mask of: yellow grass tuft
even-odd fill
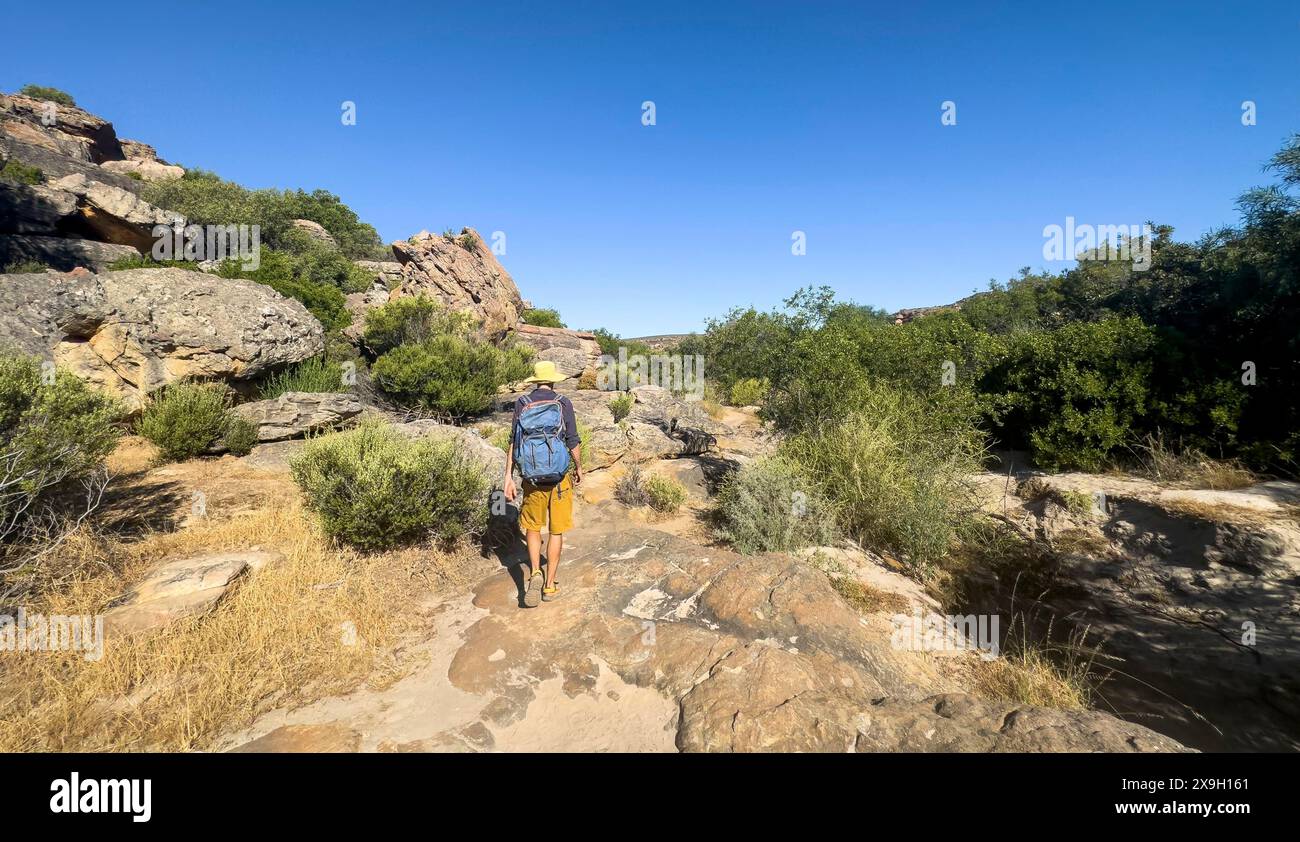
[[[71,545],[74,551],[93,552],[100,562],[68,587],[28,608],[29,613],[76,615],[102,613],[105,603],[160,559],[257,546],[285,554],[284,560],[244,579],[206,616],[184,620],[157,632],[106,641],[103,660],[87,661],[80,652],[0,653],[0,751],[183,751],[210,748],[219,735],[250,724],[263,711],[352,690],[373,674],[392,679],[398,671],[388,653],[400,633],[414,625],[413,595],[428,590],[428,581],[412,575],[414,566],[429,567],[429,550],[364,557],[334,546],[294,502],[124,544],[85,537]],[[355,629],[355,639],[345,633],[345,622]],[[434,567],[448,559],[434,555]]]

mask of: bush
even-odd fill
[[[925,400],[911,393],[871,384],[848,398],[854,409],[846,417],[793,436],[782,445],[781,452],[794,462],[822,495],[834,505],[841,529],[870,548],[885,549],[907,557],[919,568],[944,557],[977,505],[969,477],[981,470],[982,436],[971,421],[960,425],[941,413],[934,413]]]
[[[446,413],[457,418],[486,410],[500,385],[522,379],[529,371],[527,353],[518,349],[500,349],[484,341],[445,334],[418,344],[403,344],[380,356],[371,367],[372,380],[380,389],[401,403]]]
[[[57,88],[32,84],[26,84],[18,91],[20,95],[71,107],[76,107],[74,97],[62,90]]]
[[[1051,470],[1074,469],[1101,471],[1121,447],[1141,433],[1145,417],[1155,409],[1150,389],[1153,370],[1152,355],[1157,343],[1156,332],[1134,317],[1067,324],[1057,330],[1024,332],[1012,338],[1005,360],[989,373],[990,389],[995,394],[997,423],[1009,445],[1031,447],[1036,463]]]
[[[627,506],[636,507],[644,506],[649,504],[649,496],[646,490],[643,475],[639,466],[633,464],[616,480],[614,491],[615,498]]]
[[[239,417],[231,417],[222,438],[222,443],[231,454],[238,456],[246,456],[258,443],[258,425],[246,419]]]
[[[29,528],[34,522],[60,519],[65,508],[58,494],[72,485],[89,480],[101,470],[104,458],[111,452],[121,434],[118,425],[123,410],[116,401],[91,389],[74,374],[56,369],[51,381],[37,358],[3,352],[0,359],[0,561],[9,562],[24,542],[31,538]]]
[[[179,382],[165,387],[149,401],[137,423],[137,432],[159,448],[161,456],[168,461],[183,461],[205,453],[224,436],[230,423],[229,400],[225,386],[213,383]]]
[[[770,384],[766,378],[747,378],[736,382],[732,387],[730,393],[730,403],[734,406],[752,406],[760,403],[770,388]]]
[[[561,320],[559,313],[554,309],[533,309],[524,312],[522,319],[524,323],[535,326],[558,328],[566,328],[566,326]]]
[[[26,165],[11,158],[0,165],[0,181],[17,184],[32,185],[39,185],[45,183],[46,178],[41,168]]]
[[[263,243],[272,250],[301,253],[307,245],[303,235],[292,226],[292,219],[306,219],[319,223],[334,238],[343,256],[357,259],[378,257],[381,242],[374,228],[360,221],[354,212],[328,191],[318,190],[308,193],[301,190],[250,190],[203,170],[191,169],[180,179],[146,184],[141,196],[151,204],[181,213],[193,224],[237,224],[258,225]]]
[[[628,416],[635,402],[635,397],[629,392],[625,392],[615,397],[610,400],[608,406],[616,423]]]
[[[292,255],[272,250],[262,246],[259,265],[256,270],[245,270],[237,260],[226,261],[218,269],[218,276],[229,278],[243,278],[267,285],[282,295],[300,301],[327,331],[340,330],[351,324],[351,317],[346,308],[346,298],[334,284],[315,281],[303,275],[303,264]],[[192,263],[183,267],[193,269]]]
[[[258,394],[261,399],[273,399],[289,392],[310,392],[315,393],[338,392],[344,389],[342,366],[321,355],[301,362],[266,377],[259,385]]]
[[[645,480],[644,485],[649,504],[655,510],[664,513],[675,513],[687,499],[687,492],[684,486],[675,479],[658,476],[651,476]]]
[[[797,464],[778,455],[759,459],[743,467],[723,484],[716,499],[715,517],[719,537],[729,542],[738,551],[746,554],[773,551],[790,551],[809,546],[831,545],[838,539],[834,510],[813,483],[808,481]]]
[[[363,340],[367,348],[379,356],[402,345],[421,344],[436,336],[447,334],[468,337],[474,326],[473,319],[467,314],[447,311],[440,303],[422,295],[395,299],[367,313]]]
[[[381,550],[431,537],[446,541],[481,532],[486,527],[488,482],[482,469],[449,442],[411,441],[383,422],[370,420],[351,430],[309,440],[302,453],[290,461],[292,475],[307,497],[307,504],[319,517],[329,535],[364,550]]]

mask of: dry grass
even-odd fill
[[[1041,641],[1031,641],[1027,632],[1026,617],[1014,614],[1001,656],[991,660],[979,659],[974,672],[976,693],[987,698],[1053,708],[1083,710],[1091,707],[1094,689],[1094,664],[1099,653],[1086,644],[1086,630],[1074,633],[1065,644],[1051,644],[1051,623]]]
[[[413,566],[431,567],[429,551],[363,557],[334,547],[295,502],[171,533],[152,535],[129,546],[86,537],[73,548],[96,559],[86,576],[28,611],[67,615],[96,614],[144,570],[158,560],[218,550],[257,547],[282,551],[284,560],[242,580],[209,615],[180,621],[159,632],[106,641],[103,659],[89,662],[78,653],[49,652],[0,655],[0,751],[181,751],[209,748],[220,734],[245,726],[264,711],[354,689],[370,675],[398,675],[388,651],[403,631],[414,625],[413,596],[429,584],[411,575]],[[342,625],[349,621],[356,627],[356,644],[347,645]]]
[[[1243,523],[1258,524],[1265,523],[1278,515],[1247,506],[1240,506],[1224,503],[1166,497],[1162,497],[1158,502],[1159,507],[1170,513],[1194,518],[1215,523]]]
[[[908,600],[899,594],[886,591],[868,585],[850,576],[829,577],[831,585],[847,602],[860,612],[867,613],[884,613],[893,614],[906,612],[911,608]]]
[[[1136,448],[1141,474],[1158,483],[1188,488],[1218,490],[1231,490],[1249,487],[1260,480],[1237,460],[1221,460],[1212,458],[1195,448],[1176,449],[1165,443],[1163,436],[1148,436],[1147,440]]]

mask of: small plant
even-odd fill
[[[24,261],[22,262],[0,266],[0,273],[5,274],[26,274],[41,273],[49,270],[49,267],[37,261]]]
[[[432,537],[445,542],[481,532],[486,527],[488,482],[481,467],[450,442],[412,441],[383,421],[368,420],[351,430],[311,439],[290,465],[293,477],[306,496],[308,507],[318,515],[326,532],[341,541],[367,551],[382,550]]]
[[[457,244],[462,248],[468,251],[473,251],[478,243],[477,237],[472,233],[467,231],[456,239]]]
[[[342,367],[321,355],[301,362],[268,376],[259,386],[259,396],[263,399],[273,399],[289,392],[304,392],[321,393],[342,391],[345,387]]]
[[[608,405],[615,422],[619,422],[626,418],[630,412],[635,401],[634,396],[629,392],[625,392],[610,400]]]
[[[125,176],[134,180],[143,182],[144,178],[140,172],[136,171],[130,171],[125,174]]]
[[[153,397],[145,408],[137,424],[137,432],[159,448],[161,456],[168,461],[181,461],[195,457],[206,452],[225,435],[230,422],[229,401],[225,387],[214,383],[180,382],[162,388],[160,395]]]
[[[737,551],[745,554],[772,551],[787,551],[809,546],[823,546],[835,543],[838,537],[834,512],[829,504],[802,475],[797,465],[779,456],[770,456],[748,464],[724,483],[717,496],[715,514],[718,536],[732,544]]]
[[[457,234],[454,229],[449,228],[442,231],[442,237],[449,242],[453,242],[457,239]]]
[[[639,507],[648,505],[650,501],[645,485],[642,472],[639,466],[633,465],[626,470],[618,479],[615,484],[614,491],[615,498],[624,504],[631,507]]]
[[[32,84],[26,84],[18,91],[20,95],[71,107],[76,107],[75,99],[69,94],[57,88]]]
[[[737,381],[732,387],[730,393],[730,403],[734,406],[750,406],[759,404],[770,389],[770,384],[766,379],[748,378]]]
[[[33,186],[45,183],[46,178],[44,173],[39,167],[29,166],[15,160],[11,159],[0,165],[0,181]]]
[[[687,498],[687,490],[681,483],[674,479],[660,476],[651,476],[644,481],[644,487],[650,507],[659,512],[671,514],[678,511]]]
[[[237,456],[244,456],[250,453],[259,440],[258,433],[258,425],[246,419],[239,417],[231,417],[221,441],[229,452]]]

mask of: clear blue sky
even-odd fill
[[[504,264],[534,305],[557,307],[570,326],[605,326],[627,336],[692,330],[734,305],[772,306],[803,284],[829,284],[843,297],[891,309],[948,302],[1026,265],[1042,267],[1043,226],[1074,216],[1082,223],[1171,223],[1184,240],[1236,219],[1235,196],[1266,180],[1259,167],[1300,124],[1300,3],[1222,3],[966,3],[626,3],[234,2],[109,8],[65,1],[8,4],[0,90],[31,82],[62,87],[128,137],[154,144],[166,159],[215,171],[248,187],[322,187],[340,195],[389,242],[415,232],[467,225],[508,234]],[[791,256],[789,239],[796,228],[807,232],[808,254]],[[1241,125],[1241,102],[1257,102],[1258,125]],[[340,124],[340,103],[357,103],[357,126]],[[939,124],[944,100],[957,104],[957,126]],[[657,126],[641,126],[642,101],[657,105]]]

